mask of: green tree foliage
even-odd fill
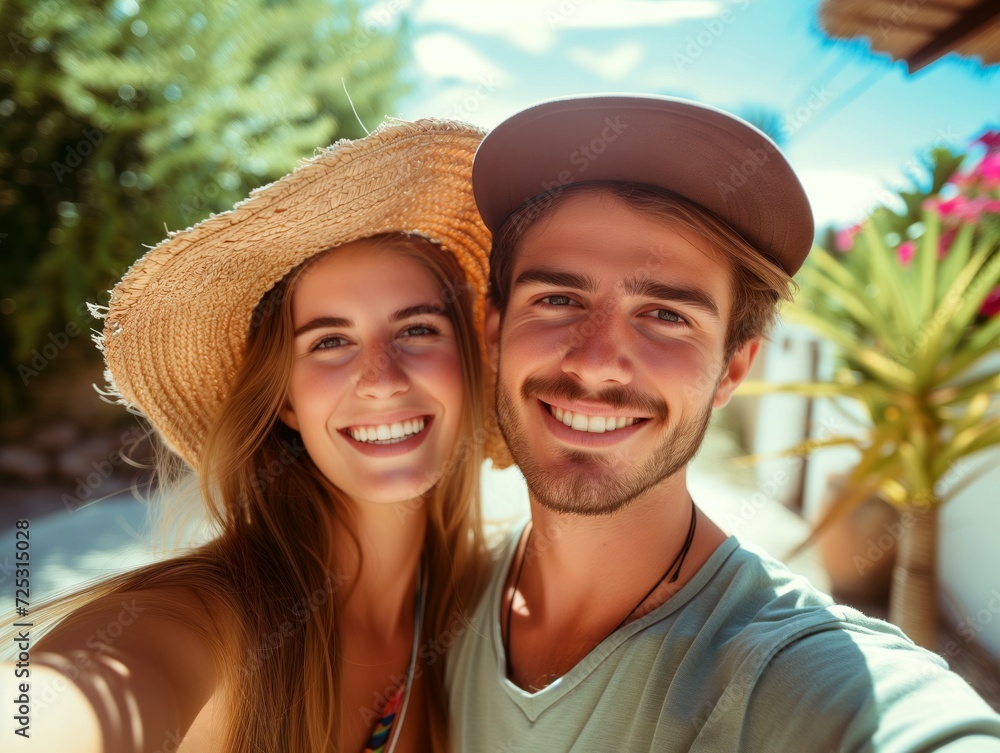
[[[365,135],[357,117],[372,129],[409,87],[403,80],[405,21],[390,11],[373,13],[354,0],[115,0],[0,0],[0,253],[4,271],[0,285],[0,341],[8,379],[0,393],[7,405],[27,379],[17,369],[29,361],[32,351],[75,324],[85,332],[93,325],[82,303],[107,300],[107,291],[137,257],[172,230],[182,229],[232,205],[253,189],[290,171],[299,159],[338,139]]]

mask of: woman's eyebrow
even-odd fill
[[[430,314],[433,315],[447,316],[445,309],[442,305],[435,303],[425,303],[403,308],[397,311],[390,317],[390,321],[395,322],[415,316]]]
[[[323,328],[348,328],[356,325],[350,318],[338,317],[322,316],[316,317],[297,328],[294,332],[294,337],[297,337],[310,331]]]
[[[310,331],[323,328],[351,328],[357,326],[351,318],[328,316],[322,316],[314,318],[297,328],[294,332],[294,338]],[[415,316],[428,314],[446,316],[445,309],[440,305],[432,303],[424,303],[400,309],[392,314],[389,321],[396,322]]]

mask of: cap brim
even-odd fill
[[[651,96],[602,95],[547,101],[524,110],[500,124],[487,136],[476,154],[473,172],[474,195],[484,222],[493,234],[525,200],[583,181],[623,181],[671,190],[715,214],[791,275],[798,270],[811,247],[814,233],[813,217],[806,194],[791,167],[774,142],[756,128],[726,112],[689,100]]]

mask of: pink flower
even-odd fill
[[[950,250],[957,232],[954,228],[949,230],[945,230],[939,237],[938,250],[938,257],[940,261],[945,258]]]
[[[1000,131],[986,131],[972,143],[980,143],[986,146],[988,153],[1000,152]]]
[[[989,190],[1000,185],[1000,151],[994,153],[990,153],[986,155],[976,168],[976,172],[981,176],[984,190]]]
[[[976,187],[981,179],[979,175],[973,172],[968,173],[957,173],[950,178],[948,182],[963,191]]]
[[[861,230],[861,225],[860,223],[838,231],[835,236],[835,246],[837,251],[843,252],[850,251],[853,247],[855,238]]]
[[[984,196],[971,197],[963,195],[959,195],[947,200],[943,200],[933,197],[924,202],[924,209],[935,210],[947,224],[952,224],[956,221],[976,222],[983,212],[993,211],[994,201]]]
[[[984,301],[980,309],[980,314],[986,317],[991,317],[1000,313],[1000,286],[996,286],[989,294]]]
[[[901,263],[905,266],[909,265],[915,254],[915,244],[911,240],[903,243],[898,247],[897,252],[898,257]]]
[[[977,220],[984,210],[986,205],[990,200],[986,197],[974,197],[968,199],[960,209],[959,214],[962,218],[973,222]]]
[[[956,216],[961,217],[966,209],[965,205],[968,200],[966,197],[960,195],[946,200],[937,200],[935,208],[943,218]]]

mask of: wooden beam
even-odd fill
[[[1000,16],[1000,4],[994,0],[981,0],[978,4],[970,7],[949,26],[943,29],[923,47],[906,58],[909,73],[913,74],[935,61],[952,50],[968,38],[979,32],[981,28]]]

